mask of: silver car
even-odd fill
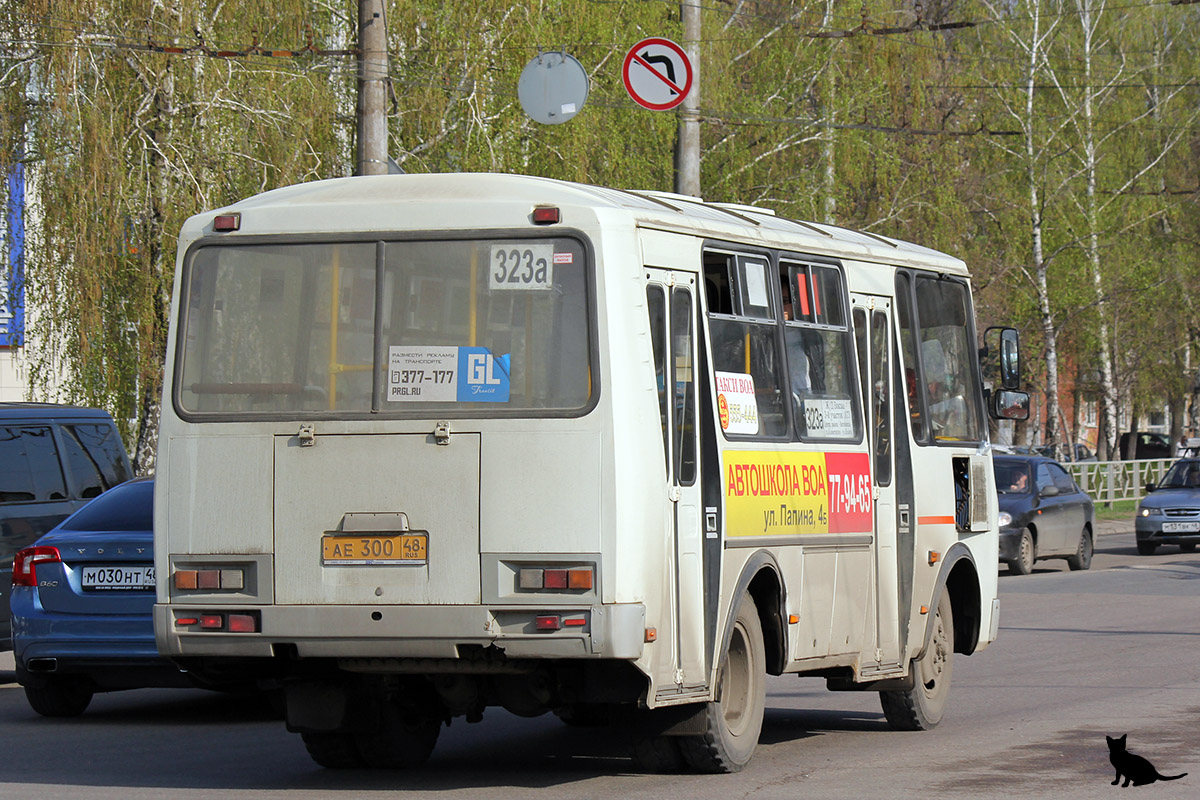
[[[1194,552],[1200,540],[1200,459],[1187,458],[1176,462],[1165,475],[1161,483],[1146,485],[1148,495],[1141,501],[1135,519],[1135,524],[1138,552],[1143,555],[1152,555],[1160,544],[1178,545],[1183,552]]]

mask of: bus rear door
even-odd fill
[[[673,584],[669,603],[673,606],[674,669],[669,687],[659,683],[659,695],[692,694],[707,684],[707,662],[705,651],[703,573],[701,518],[701,487],[699,479],[696,353],[697,306],[695,274],[652,268],[646,268],[647,293],[665,457],[665,495],[667,499],[668,526],[674,535],[671,550]]]
[[[872,458],[872,476],[875,504],[876,630],[875,667],[862,672],[895,672],[901,669],[899,561],[897,543],[895,465],[892,364],[891,305],[887,297],[853,294],[851,299],[867,436]]]

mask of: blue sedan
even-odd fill
[[[15,557],[11,606],[16,674],[34,711],[49,717],[78,716],[88,707],[94,693],[131,688],[192,686],[188,675],[157,654],[151,612],[155,599],[152,523],[153,513],[153,480],[139,479],[116,486],[87,504]]]

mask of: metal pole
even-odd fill
[[[383,0],[359,0],[359,36],[356,175],[387,175],[388,135],[386,113],[386,85],[389,71],[385,24],[383,14]]]
[[[684,0],[681,5],[684,41],[683,46],[692,65],[693,79],[690,91],[680,106],[675,158],[675,192],[700,197],[700,148],[699,93],[700,77],[699,44],[701,32],[701,24],[699,0]]]

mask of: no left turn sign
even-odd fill
[[[674,42],[663,38],[652,37],[640,41],[629,50],[624,60],[622,73],[625,86],[632,99],[640,105],[650,110],[666,110],[674,108],[683,102],[693,83],[693,69],[688,57],[682,48]]]

